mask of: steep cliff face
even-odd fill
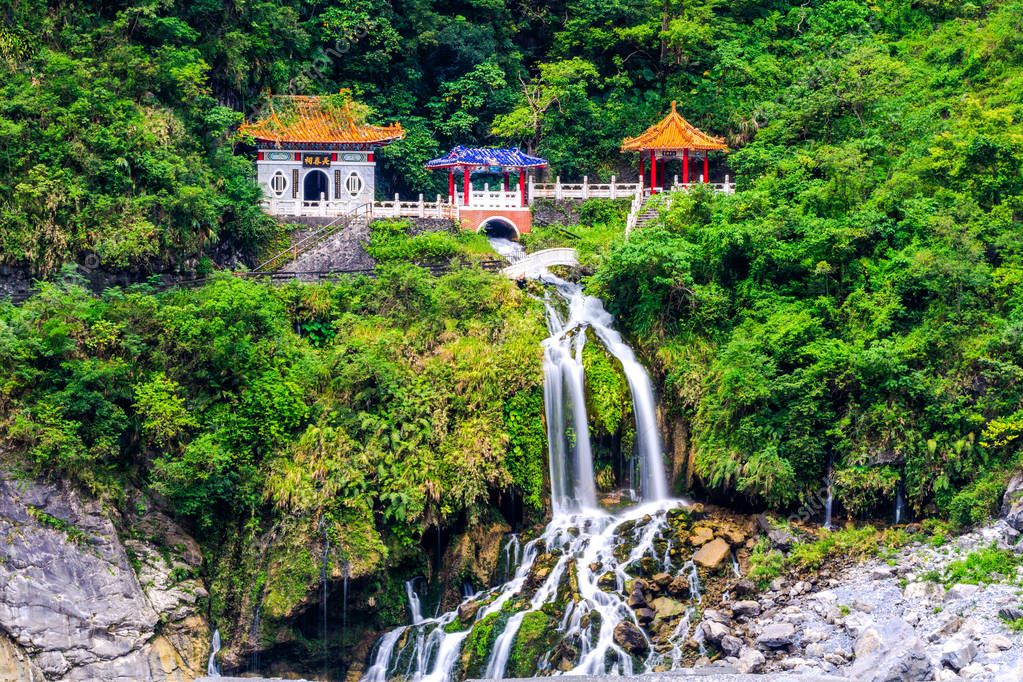
[[[137,503],[138,514],[123,519],[68,487],[18,480],[6,474],[0,476],[0,537],[4,538],[0,556],[0,680],[34,680],[183,681],[195,679],[204,670],[210,631],[197,606],[207,593],[194,578],[200,555],[194,542],[163,515],[146,510],[141,499]],[[115,529],[122,528],[123,542]]]

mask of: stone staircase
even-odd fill
[[[657,218],[659,214],[661,206],[659,202],[647,200],[644,204],[636,220],[636,228],[641,228]]]
[[[349,221],[345,227],[319,242],[307,250],[299,252],[296,258],[282,266],[276,271],[290,273],[309,273],[338,272],[371,269],[375,263],[374,259],[368,254],[365,248],[369,240],[369,222],[365,216],[358,216]]]
[[[294,242],[286,249],[274,255],[255,268],[254,273],[281,273],[320,272],[370,268],[375,264],[364,248],[369,239],[369,224],[372,210],[368,203],[348,213],[334,218],[328,224],[320,226],[313,225],[314,229]]]

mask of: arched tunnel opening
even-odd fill
[[[519,241],[519,233],[513,224],[504,219],[489,219],[480,227],[480,231],[484,232],[488,238],[506,239],[510,241]]]

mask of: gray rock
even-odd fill
[[[629,621],[622,621],[615,627],[613,635],[616,643],[631,654],[639,656],[645,654],[649,651],[649,644],[643,632],[635,625]]]
[[[756,644],[770,648],[780,648],[788,646],[793,643],[795,636],[795,627],[790,623],[783,622],[779,623],[773,623],[765,626],[756,640]]]
[[[731,618],[725,613],[719,610],[713,609],[708,609],[702,613],[705,620],[711,620],[722,624],[729,625],[731,622]]]
[[[743,641],[734,635],[729,634],[722,637],[719,645],[721,650],[726,656],[737,657],[741,651],[743,646]]]
[[[753,617],[760,615],[761,611],[760,605],[757,601],[749,600],[736,601],[731,605],[734,616]]]
[[[941,651],[941,663],[957,671],[962,669],[973,661],[977,654],[977,648],[973,641],[956,637],[948,640],[943,644]]]
[[[740,652],[738,657],[739,661],[736,668],[739,673],[743,674],[760,672],[766,662],[766,658],[761,652],[754,648],[750,647],[743,647]]]
[[[195,581],[176,582],[169,577],[172,570],[153,549],[138,543],[140,570],[147,582],[144,590],[110,521],[99,502],[86,499],[73,489],[13,480],[0,473],[0,537],[5,538],[0,554],[0,631],[7,633],[47,677],[68,680],[154,681],[198,675],[210,636],[205,621],[196,613],[195,602],[206,595]]]
[[[854,645],[854,653],[857,658],[860,658],[871,655],[881,650],[883,643],[881,635],[876,627],[868,627],[858,637]]]
[[[1013,644],[1010,638],[997,634],[987,637],[983,644],[984,648],[987,653],[995,653],[1012,648]]]
[[[1018,471],[1013,474],[1008,483],[1006,491],[1003,496],[1001,510],[1001,515],[1010,526],[1017,531],[1023,531],[1023,471]]]
[[[815,659],[823,659],[827,653],[824,648],[820,643],[811,643],[805,647],[804,653],[807,657]]]
[[[779,529],[775,529],[768,532],[767,536],[772,545],[776,548],[782,550],[786,550],[790,549],[796,540],[795,536],[791,533],[785,530]]]
[[[876,566],[871,571],[871,578],[875,580],[880,580],[891,577],[893,574],[893,568],[886,566]]]
[[[945,594],[945,590],[943,586],[937,583],[929,582],[911,582],[904,588],[904,595],[906,599],[924,601],[939,601],[943,599]]]
[[[944,613],[939,618],[935,627],[927,633],[926,640],[930,642],[936,642],[943,641],[960,630],[962,626],[963,622],[962,618],[953,613]]]
[[[849,677],[866,682],[921,682],[934,679],[934,671],[921,640],[915,637],[902,638],[891,640],[885,638],[886,646],[870,655],[858,657],[848,672]],[[885,635],[889,634],[886,630]]]
[[[730,630],[724,624],[709,620],[703,620],[699,627],[704,636],[705,640],[716,645],[720,643],[723,638],[731,634]]]
[[[945,595],[945,600],[953,600],[967,598],[976,594],[980,590],[979,586],[972,584],[964,584],[958,583],[949,588]]]
[[[998,613],[999,617],[1005,620],[1015,621],[1016,620],[1023,619],[1023,607],[1017,606],[1007,606],[1001,608]]]

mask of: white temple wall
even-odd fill
[[[311,174],[323,172],[326,176],[325,200],[330,203],[333,212],[343,212],[373,201],[375,196],[375,161],[369,161],[373,153],[362,151],[332,151],[259,149],[262,158],[256,160],[257,180],[269,205],[270,212],[285,215],[297,215],[296,209],[303,213],[301,202],[320,201],[320,196],[310,195],[306,180]]]

